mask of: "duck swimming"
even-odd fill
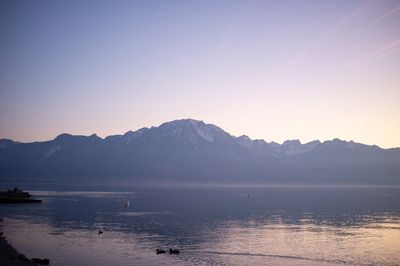
[[[180,251],[177,249],[171,249],[170,247],[169,252],[171,254],[179,254]]]
[[[157,255],[166,253],[166,251],[161,249],[156,249],[156,253]]]

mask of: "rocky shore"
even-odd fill
[[[34,263],[23,254],[19,253],[14,247],[12,247],[4,237],[0,237],[0,266],[27,266],[38,265]]]
[[[0,232],[0,266],[32,266],[45,265],[49,265],[50,261],[47,259],[42,259],[36,258],[28,259],[24,254],[20,253],[9,243],[8,242],[3,234],[2,230]],[[4,219],[0,218],[0,229],[2,229],[1,225]]]
[[[23,254],[18,252],[7,240],[3,233],[2,226],[3,218],[0,218],[0,266],[24,266],[31,265],[35,266],[40,265],[49,265],[49,260],[36,258],[29,259]],[[17,188],[12,189],[14,190],[0,191],[0,203],[22,203],[41,202],[41,200],[33,199],[31,195],[27,192],[25,192]]]

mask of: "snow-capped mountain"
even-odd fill
[[[9,140],[0,140],[0,178],[42,178],[63,179],[67,178],[92,180],[97,179],[128,178],[141,181],[162,180],[180,180],[200,182],[312,182],[320,183],[329,182],[400,183],[400,149],[387,149],[336,139],[322,143],[318,140],[303,144],[298,140],[288,140],[281,144],[259,140],[253,140],[246,136],[235,137],[214,125],[191,119],[183,119],[164,123],[157,127],[143,128],[120,135],[109,136],[103,139],[94,134],[89,136],[76,136],[68,134],[61,134],[51,141],[30,143],[20,143]]]
[[[286,140],[282,145],[278,145],[280,144],[274,146],[276,151],[283,154],[290,155],[302,153],[310,152],[316,148],[317,146],[321,144],[322,143],[318,140],[313,141],[303,144],[298,140]]]

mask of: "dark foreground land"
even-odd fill
[[[0,266],[25,266],[29,265],[33,266],[42,265],[49,265],[49,260],[47,259],[42,259],[36,258],[28,259],[25,255],[20,253],[12,246],[8,242],[3,234],[3,232],[0,232]],[[2,217],[1,219],[0,217],[0,224],[3,220]]]
[[[24,255],[18,252],[15,248],[10,245],[4,237],[0,237],[0,265],[3,266],[21,266],[34,265],[38,265],[34,263]]]
[[[0,266],[14,266],[37,265],[49,265],[49,260],[45,259],[37,259],[39,258],[28,259],[25,255],[20,253],[13,247],[9,244],[4,235],[2,231],[0,231]],[[12,189],[14,190],[0,191],[0,203],[40,203],[42,200],[33,199],[32,195],[17,188]],[[3,221],[0,217],[0,226]]]

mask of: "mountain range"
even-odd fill
[[[134,131],[129,131],[122,135],[112,135],[103,139],[94,134],[89,136],[62,134],[50,141],[27,143],[22,143],[6,139],[0,140],[0,178],[36,180],[83,180],[87,181],[106,180],[128,180],[139,183],[167,183],[171,182],[200,183],[262,183],[271,184],[280,183],[347,184],[400,184],[400,148],[383,149],[375,145],[371,146],[359,143],[337,139],[321,142],[317,140],[303,144],[298,140],[288,140],[281,144],[259,140],[253,140],[246,136],[235,137],[214,125],[191,119],[183,119],[164,123],[157,127],[144,128]]]

